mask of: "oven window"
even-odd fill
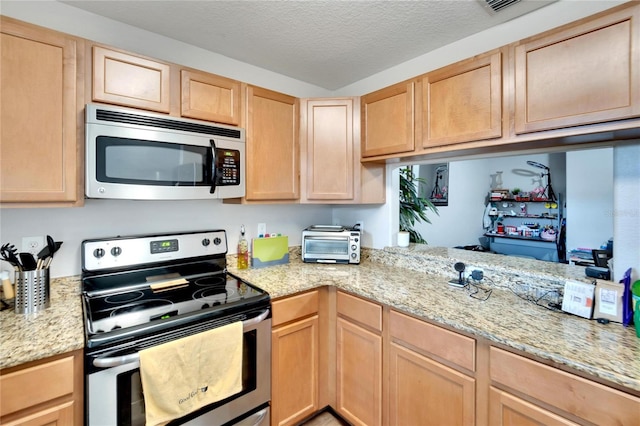
[[[211,164],[211,148],[207,147],[121,138],[99,136],[96,141],[96,172],[98,181],[103,182],[168,186],[210,186],[210,173],[206,164]]]
[[[310,254],[322,255],[326,255],[330,254],[335,255],[348,255],[348,240],[344,239],[317,239],[309,238],[305,240],[305,251]]]
[[[117,378],[117,426],[145,426],[145,408],[139,369],[135,369],[119,374]],[[257,382],[257,334],[256,330],[243,333],[242,391],[226,399],[204,407],[200,410],[169,423],[169,425],[178,425],[197,417],[222,405],[229,401],[247,393],[256,390]]]

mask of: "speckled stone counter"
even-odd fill
[[[299,247],[290,249],[290,264],[259,269],[237,270],[235,258],[229,255],[229,271],[268,291],[274,299],[325,285],[330,285],[471,335],[487,339],[573,369],[640,393],[640,341],[633,330],[616,323],[605,325],[566,314],[551,311],[518,298],[510,289],[526,283],[543,287],[555,288],[563,284],[565,277],[586,280],[580,267],[453,249],[412,246],[408,248],[363,249],[361,265],[322,265],[301,263]],[[51,280],[51,306],[42,312],[26,316],[7,310],[0,312],[0,369],[82,348],[84,341],[79,276]],[[457,260],[484,270],[486,287],[492,289],[489,299],[483,301],[470,297],[470,290],[450,287],[446,282],[457,276],[452,266]]]
[[[427,320],[433,321],[471,335],[484,338],[593,376],[640,393],[640,339],[636,337],[633,327],[626,328],[616,322],[605,325],[560,312],[554,312],[521,299],[508,289],[510,285],[522,281],[552,285],[563,281],[563,275],[578,279],[583,279],[583,269],[537,261],[451,249],[427,249],[413,246],[407,249],[389,248],[382,250],[363,250],[362,256],[365,260],[359,265],[324,265],[303,263],[295,252],[290,253],[290,264],[258,269],[237,270],[235,259],[229,259],[229,271],[269,292],[274,299],[328,284]],[[481,301],[470,296],[471,290],[451,287],[446,282],[458,275],[451,266],[457,260],[482,268],[493,284],[486,284],[492,291],[488,299]]]
[[[16,314],[13,308],[0,311],[0,368],[10,367],[55,355],[84,348],[83,318],[80,295],[80,277],[54,278],[50,284],[50,307],[34,314]]]

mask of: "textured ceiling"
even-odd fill
[[[340,88],[394,66],[548,4],[555,0],[524,0],[497,13],[485,8],[483,0],[422,0],[408,1],[390,0],[342,1],[338,0],[258,1],[245,0],[229,1],[157,1],[149,0],[139,1],[123,0],[93,1],[62,1],[69,5],[211,51],[250,64],[331,90]]]

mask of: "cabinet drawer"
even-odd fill
[[[317,313],[319,309],[319,300],[318,291],[315,290],[310,292],[299,294],[272,302],[272,327],[300,318]]]
[[[605,386],[543,364],[491,346],[490,353],[490,377],[494,384],[501,384],[542,402],[548,404],[593,423],[601,425],[627,425],[638,424],[638,413],[640,413],[640,398],[635,397]]]
[[[391,311],[389,323],[391,337],[393,341],[403,341],[419,349],[471,371],[475,371],[475,340],[471,338],[452,332],[442,328],[413,318],[395,311]]]
[[[0,377],[0,417],[60,397],[72,394],[74,389],[73,385],[74,375],[74,360],[73,356],[23,369]]]
[[[342,292],[337,292],[337,313],[342,316],[347,317],[353,320],[371,328],[377,331],[382,331],[382,307],[379,305]]]

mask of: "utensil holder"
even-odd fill
[[[15,277],[15,312],[18,314],[29,314],[41,311],[50,306],[50,287],[49,268],[28,271],[16,272]]]

